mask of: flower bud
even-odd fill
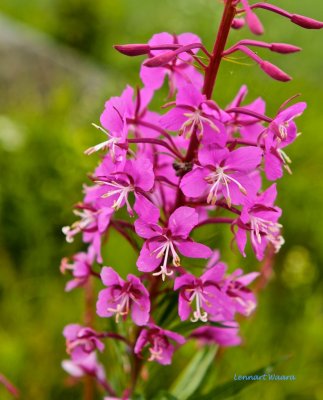
[[[255,13],[251,12],[248,12],[246,16],[247,22],[248,25],[252,33],[253,33],[256,35],[262,35],[264,32],[263,26],[258,17]]]
[[[295,24],[307,29],[319,29],[323,28],[323,22],[322,22],[305,16],[294,14],[290,17],[291,22],[292,22]]]
[[[297,52],[301,50],[301,48],[296,46],[284,43],[272,43],[270,46],[270,50],[277,53],[286,54],[293,53]]]
[[[245,19],[243,18],[234,18],[232,23],[231,26],[232,28],[237,30],[242,28],[245,24]]]
[[[268,75],[274,79],[279,81],[286,82],[291,80],[292,78],[279,68],[273,64],[267,61],[261,61],[263,62],[259,63],[260,68]]]
[[[144,66],[149,67],[160,67],[168,63],[174,59],[176,57],[177,53],[177,52],[170,50],[172,51],[167,51],[157,56],[147,59],[143,64]]]
[[[126,45],[115,45],[114,48],[121,53],[128,56],[136,56],[141,55],[148,54],[150,50],[150,46],[146,44],[128,44]]]

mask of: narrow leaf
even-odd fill
[[[182,400],[186,400],[194,393],[198,390],[200,385],[208,371],[214,360],[215,355],[217,351],[217,347],[212,346],[210,347],[206,347],[196,353],[187,366],[179,376],[172,386],[170,391],[174,396],[178,397]]]

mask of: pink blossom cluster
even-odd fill
[[[219,260],[219,251],[195,240],[193,232],[207,225],[213,225],[215,233],[219,223],[230,226],[238,251],[245,257],[248,240],[257,260],[263,260],[268,250],[278,252],[284,242],[279,221],[282,211],[275,203],[277,194],[276,181],[282,177],[284,170],[290,172],[290,160],[284,149],[298,137],[295,119],[302,114],[306,106],[304,102],[292,103],[294,97],[281,105],[274,116],[267,116],[265,101],[260,97],[250,102],[246,101],[247,88],[243,85],[229,105],[223,107],[211,98],[219,62],[237,51],[242,51],[273,79],[286,81],[291,78],[276,66],[261,58],[250,47],[259,47],[285,54],[300,51],[298,47],[283,43],[269,43],[253,40],[242,40],[228,49],[224,48],[230,27],[241,28],[246,22],[253,34],[261,34],[264,30],[255,12],[259,7],[274,12],[303,27],[317,29],[323,26],[317,21],[287,12],[268,3],[248,4],[247,0],[235,1],[227,0],[223,19],[213,51],[206,50],[198,36],[188,33],[173,35],[165,32],[154,35],[147,44],[115,46],[118,51],[129,56],[146,55],[140,70],[141,88],[126,87],[120,96],[110,98],[105,104],[98,128],[105,140],[86,150],[86,154],[100,153],[101,158],[91,177],[91,183],[84,187],[84,198],[74,211],[79,220],[62,229],[70,243],[79,232],[89,249],[61,262],[61,270],[73,276],[66,286],[67,291],[80,287],[87,288],[92,279],[101,279],[102,289],[97,295],[96,312],[100,318],[115,318],[115,331],[97,332],[91,326],[69,325],[63,330],[70,359],[63,362],[64,369],[75,377],[90,375],[97,379],[111,396],[115,396],[96,354],[104,350],[103,339],[108,338],[123,341],[134,359],[170,364],[174,351],[191,339],[203,344],[215,343],[221,346],[240,345],[238,315],[249,316],[256,308],[256,297],[249,287],[259,272],[245,273],[239,268],[229,273],[225,264]],[[129,268],[135,273],[121,278],[117,265],[98,267],[104,263],[102,251],[106,239],[110,229],[114,229],[138,251],[137,265]],[[164,86],[166,81],[169,89],[169,96],[160,113],[151,110],[150,104],[156,92]],[[179,318],[161,324],[159,308],[175,299]],[[205,259],[204,267],[197,274],[192,259]],[[117,324],[125,324],[128,319],[136,328],[127,324],[120,335]],[[185,321],[186,330],[177,329]]]

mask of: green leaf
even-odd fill
[[[207,373],[214,359],[217,350],[217,346],[208,346],[210,347],[205,347],[196,353],[187,366],[179,376],[173,384],[170,391],[174,396],[178,397],[182,400],[188,399],[199,387]]]

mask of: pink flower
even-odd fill
[[[141,354],[144,348],[148,345],[150,354],[148,361],[156,361],[162,365],[166,365],[170,364],[175,349],[174,345],[169,340],[176,342],[181,345],[185,343],[185,338],[181,335],[177,333],[167,330],[165,330],[153,324],[149,324],[149,328],[141,331],[136,342],[134,350],[135,354]]]
[[[101,352],[104,350],[104,345],[100,339],[100,334],[91,328],[85,327],[78,324],[68,324],[64,329],[63,334],[66,339],[67,354],[71,354],[73,359],[78,359],[86,356],[97,349]]]
[[[294,141],[297,135],[297,127],[293,120],[302,114],[306,107],[306,103],[302,102],[299,102],[279,112],[278,114],[269,125],[265,135],[265,157],[264,155],[266,177],[270,180],[275,180],[281,178],[283,173],[282,167],[284,166],[289,172],[290,170],[288,164],[291,162],[289,158],[283,150],[283,148]]]
[[[120,318],[125,319],[131,311],[131,317],[134,323],[138,325],[145,325],[149,319],[150,305],[149,294],[147,290],[138,278],[130,273],[127,277],[127,281],[122,280],[118,274],[110,267],[103,267],[101,274],[102,281],[107,288],[100,291],[97,303],[97,314],[101,317],[110,317],[115,314],[116,322],[119,322]]]
[[[226,144],[227,134],[223,125],[217,118],[219,113],[216,110],[217,106],[212,100],[207,101],[205,96],[193,85],[186,85],[178,89],[176,100],[176,106],[161,117],[160,122],[161,126],[171,131],[177,131],[187,139],[189,139],[195,131],[198,136],[203,139],[203,143],[215,143],[222,147]],[[211,109],[211,102],[213,107]]]
[[[214,146],[208,146],[199,151],[199,160],[200,166],[196,166],[195,169],[184,176],[180,186],[183,193],[187,196],[192,198],[207,197],[207,203],[214,205],[221,194],[225,198],[228,206],[231,207],[231,204],[241,204],[241,193],[247,197],[249,189],[253,189],[253,183],[249,175],[253,170],[259,166],[262,158],[262,149],[255,147],[242,147],[230,152],[227,148],[219,149]]]
[[[158,225],[158,220],[159,216],[155,214],[147,221],[140,218],[135,223],[136,233],[146,240],[141,250],[140,255],[137,261],[137,266],[140,271],[149,272],[153,271],[160,266],[160,270],[152,275],[162,275],[162,279],[173,274],[173,270],[167,270],[168,260],[171,256],[173,260],[173,264],[175,267],[180,265],[180,258],[177,251],[187,257],[198,258],[208,258],[211,254],[211,250],[206,246],[202,244],[194,242],[189,236],[190,232],[198,224],[198,214],[193,208],[187,207],[180,207],[172,213],[169,219],[167,227],[163,228]]]
[[[192,64],[192,56],[186,53],[181,53],[179,57],[175,59],[163,66],[159,67],[151,68],[144,65],[141,67],[140,76],[145,86],[155,90],[160,88],[163,84],[166,74],[169,78],[169,83],[171,95],[177,89],[188,83],[191,83],[198,88],[201,88],[203,83],[203,77],[195,68]],[[163,31],[163,33],[155,34],[148,43],[150,47],[154,47],[167,44],[174,45],[174,44],[185,45],[193,43],[201,43],[200,38],[193,34],[189,33],[185,33],[178,35],[172,35]],[[150,54],[152,56],[160,55],[170,50],[152,50]],[[196,49],[191,51],[195,53]]]
[[[75,360],[62,360],[62,368],[68,373],[72,376],[76,378],[80,378],[86,375],[94,376],[97,380],[101,382],[105,380],[105,372],[103,366],[98,362],[96,353],[94,352],[88,354],[82,358]]]
[[[238,269],[235,271],[222,282],[222,288],[232,301],[236,311],[242,315],[249,316],[253,312],[256,307],[257,302],[255,296],[251,290],[246,287],[261,274],[257,272],[254,272],[244,275],[241,269]]]
[[[133,211],[128,198],[129,194],[134,192],[136,201],[145,201],[141,199],[145,194],[147,192],[151,190],[154,184],[154,173],[152,164],[147,158],[139,157],[134,160],[128,160],[122,165],[116,168],[112,167],[110,163],[102,163],[100,167],[96,169],[96,175],[95,180],[98,185],[89,189],[90,196],[87,197],[87,201],[94,202],[102,207],[112,208],[115,212],[126,204],[128,213],[133,217]],[[139,207],[135,205],[135,209],[140,213]]]
[[[258,260],[262,260],[264,256],[264,252],[268,244],[272,244],[277,253],[284,242],[284,240],[280,233],[281,226],[278,222],[278,220],[281,215],[281,209],[273,205],[277,195],[276,185],[274,184],[261,194],[247,198],[243,205],[241,214],[237,222],[237,229],[235,235],[238,247],[241,253],[246,256],[244,249],[247,241],[247,232],[250,232],[251,244]]]
[[[113,213],[113,209],[107,208],[101,209],[97,209],[90,204],[77,204],[74,214],[81,218],[70,226],[66,226],[61,229],[66,236],[66,241],[70,243],[74,241],[74,236],[82,231],[83,235],[83,241],[86,243],[90,243],[95,254],[97,262],[102,262],[101,251],[101,236],[106,230],[109,225],[111,217]]]
[[[74,262],[70,265],[67,258],[63,258],[61,264],[60,269],[62,273],[66,273],[66,271],[71,271],[74,278],[67,283],[65,287],[65,291],[70,291],[77,287],[83,286],[87,283],[89,278],[91,274],[92,269],[91,268],[94,261],[95,252],[90,245],[88,253],[81,252],[74,255],[72,258]]]
[[[179,88],[176,100],[176,106],[173,108],[160,119],[160,124],[166,129],[172,131],[177,131],[186,138],[189,139],[195,131],[198,137],[203,139],[203,143],[215,143],[222,147],[226,144],[227,134],[223,124],[218,119],[219,113],[216,111],[217,107],[215,103],[210,100],[207,101],[206,97],[200,93],[200,92],[197,88],[190,84]]]
[[[220,263],[208,270],[199,278],[187,273],[175,279],[174,290],[180,290],[178,310],[181,320],[186,320],[189,316],[193,308],[193,304],[195,303],[195,309],[193,312],[192,322],[200,321],[205,322],[207,321],[209,315],[214,316],[222,315],[226,320],[233,318],[234,310],[231,304],[231,300],[221,289],[219,283],[221,280],[226,269],[224,265]]]
[[[260,97],[253,101],[252,103],[242,106],[242,103],[245,99],[248,93],[247,86],[243,85],[240,89],[238,93],[232,102],[227,108],[228,110],[241,107],[245,110],[251,111],[250,115],[228,111],[231,116],[234,115],[228,123],[228,128],[231,128],[233,135],[237,130],[243,138],[257,142],[259,135],[265,131],[265,127],[263,125],[263,120],[259,120],[256,116],[252,116],[252,112],[262,115],[266,114],[265,113],[266,107],[265,101]]]

